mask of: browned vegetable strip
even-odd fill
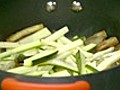
[[[106,34],[105,30],[98,32],[92,35],[91,37],[87,38],[87,41],[86,39],[85,44],[90,44],[91,43],[98,44],[102,42],[107,36],[107,32]]]
[[[24,28],[26,29],[21,30],[10,36],[5,40],[9,41],[12,41],[13,42],[18,40],[22,38],[35,32],[43,28],[45,26],[42,24],[38,24],[30,27]]]
[[[115,46],[115,51],[118,50],[120,50],[120,44],[119,44]]]
[[[115,37],[111,37],[105,40],[96,47],[96,50],[99,51],[110,47],[115,46],[119,43],[119,40]]]

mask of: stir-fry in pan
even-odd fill
[[[1,49],[0,58],[0,69],[5,71],[8,72],[26,75],[36,76],[45,77],[74,76],[86,74],[99,72],[100,71],[109,69],[119,65],[120,63],[120,46],[119,41],[116,36],[109,37],[109,36],[105,30],[102,30],[96,33],[89,37],[76,35],[71,38],[67,38],[66,34],[70,32],[69,27],[70,26],[65,26],[55,32],[52,32],[46,27],[42,24],[38,24],[24,29],[15,33],[7,38],[6,41],[1,41],[0,44],[0,51]]]

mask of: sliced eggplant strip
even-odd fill
[[[8,37],[6,40],[9,41],[13,42],[18,40],[22,38],[35,32],[43,28],[45,26],[42,24],[39,24],[29,27],[26,28],[17,32],[14,34]]]
[[[97,51],[100,51],[110,47],[116,46],[119,42],[119,40],[115,37],[111,37],[107,39],[100,43],[96,48]]]
[[[115,51],[120,50],[120,44],[119,44],[115,46]]]
[[[85,42],[85,44],[92,44],[90,43],[98,44],[102,42],[106,37],[107,39],[107,32],[106,34],[105,30],[98,32],[94,34],[88,38],[87,39]]]

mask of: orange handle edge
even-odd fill
[[[2,90],[91,90],[91,88],[90,84],[86,81],[78,81],[71,83],[60,83],[62,84],[54,83],[55,84],[51,83],[47,84],[49,83],[37,83],[25,82],[19,81],[13,78],[5,78],[2,82],[1,84]]]

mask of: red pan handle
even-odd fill
[[[2,81],[2,85],[0,86],[2,86],[2,90],[92,90],[90,88],[90,84],[86,81],[77,81],[73,83],[68,83],[56,84],[52,84],[38,83],[23,82],[17,80],[13,78],[7,78]]]

